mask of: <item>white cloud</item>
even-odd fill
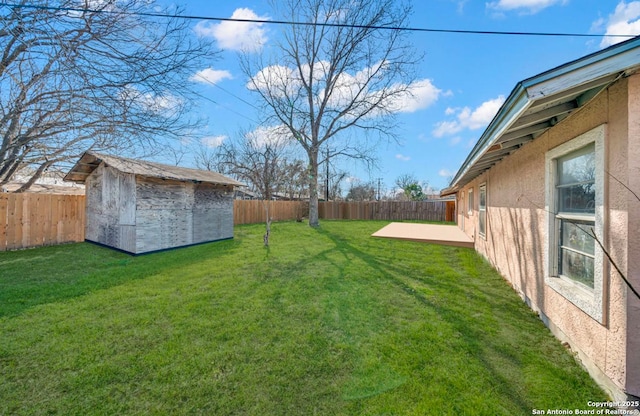
[[[221,146],[223,142],[227,139],[227,136],[223,135],[218,135],[220,136],[210,136],[204,137],[201,139],[201,143],[207,147],[211,148],[215,148]]]
[[[432,134],[436,137],[442,137],[446,135],[452,135],[458,133],[463,130],[462,124],[456,121],[443,121],[436,124],[436,128],[433,130]]]
[[[396,154],[395,156],[397,160],[406,161],[404,162],[411,160],[411,157],[404,155],[400,154]]]
[[[250,132],[245,136],[250,140],[251,140],[256,147],[261,148],[268,144],[276,145],[285,143],[292,140],[291,131],[283,125],[279,125],[277,126],[273,126],[265,127],[261,126]]]
[[[534,14],[544,9],[557,4],[562,4],[566,3],[566,0],[499,0],[485,4],[488,8],[500,11],[513,11],[518,10],[524,13]]]
[[[447,169],[440,169],[438,173],[439,176],[447,178],[453,176],[454,174],[455,173]]]
[[[303,84],[299,74],[313,74],[315,84],[322,84],[326,78],[331,68],[330,62],[320,61],[314,64],[313,73],[308,65],[303,65],[300,71],[281,65],[273,65],[265,67],[253,76],[252,82],[247,84],[247,88],[251,90],[259,89],[265,91],[269,90],[269,94],[275,97],[296,96],[295,92]],[[389,111],[393,113],[411,113],[429,107],[442,96],[448,96],[453,95],[451,91],[444,92],[438,88],[428,79],[421,79],[409,85],[403,84],[397,84],[390,86],[386,92],[390,97],[386,104]],[[332,108],[340,108],[348,105],[356,98],[359,102],[374,101],[383,94],[382,90],[375,91],[367,89],[367,85],[375,72],[384,63],[380,62],[370,67],[366,67],[354,74],[342,73],[338,75],[333,87],[328,103]],[[322,89],[315,98],[319,104],[327,92]],[[369,114],[373,117],[381,114],[382,110]]]
[[[636,35],[640,34],[640,1],[632,1],[628,3],[624,1],[620,1],[612,14],[610,14],[607,20],[603,22],[602,20],[593,23],[595,26],[606,25],[606,35],[629,35],[629,37],[604,37],[599,45],[603,48],[610,46],[628,39]]]
[[[287,95],[285,92],[295,90],[300,83],[300,81],[293,70],[285,66],[279,65],[272,65],[264,68],[252,77],[252,81],[247,84],[247,88],[251,90],[269,90],[272,95],[276,97],[283,97]]]
[[[146,110],[158,113],[162,113],[167,116],[174,114],[184,102],[180,98],[169,93],[161,94],[156,94],[148,92],[142,92],[137,87],[129,85],[122,89],[121,94],[122,99],[136,104],[142,107],[146,108]]]
[[[232,75],[229,71],[225,70],[216,70],[212,68],[207,68],[198,72],[189,78],[188,80],[202,83],[215,84],[225,79],[233,79]]]
[[[461,142],[461,137],[459,136],[455,136],[450,139],[450,145],[454,146]]]
[[[108,12],[117,11],[118,7],[109,0],[85,0],[81,1],[79,0],[74,2],[77,9],[84,9],[105,11]],[[76,10],[69,10],[65,13],[72,17],[78,18],[82,16],[83,12]]]
[[[466,4],[468,0],[459,0],[457,3],[457,11],[459,14],[463,14],[464,13],[464,9],[465,5]]]
[[[237,51],[250,52],[259,52],[268,39],[266,31],[263,27],[265,23],[244,22],[224,21],[220,23],[210,23],[202,21],[198,23],[194,29],[197,35],[204,37],[211,37],[215,39],[221,48]],[[263,16],[259,16],[249,8],[238,8],[233,13],[231,19],[268,20],[268,18]]]
[[[440,137],[454,135],[464,130],[476,130],[484,127],[488,125],[498,111],[506,99],[501,95],[496,98],[484,102],[480,106],[473,110],[469,107],[465,107],[461,109],[453,109],[448,108],[445,113],[447,115],[456,115],[456,120],[444,121],[437,123],[433,133],[434,137]]]
[[[427,79],[423,79],[415,82],[409,85],[409,93],[402,97],[399,97],[395,99],[392,105],[393,108],[397,109],[397,112],[411,113],[428,107],[437,101],[440,96],[449,94],[450,92],[443,93],[443,91],[434,86],[431,80]]]
[[[421,79],[408,84],[397,84],[390,86],[386,93],[391,94],[389,100],[386,104],[388,109],[393,113],[412,113],[427,108],[437,101],[442,96],[448,96],[453,94],[449,91],[444,92],[435,86],[430,79]],[[372,68],[365,68],[352,77],[346,73],[341,75],[342,80],[339,84],[343,91],[338,95],[349,101],[358,94],[367,80],[375,66]],[[384,91],[367,91],[369,97],[375,97],[380,95]]]

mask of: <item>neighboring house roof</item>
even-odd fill
[[[64,185],[40,184],[36,183],[29,188],[26,192],[29,193],[52,194],[63,195],[85,195],[85,189],[84,185],[72,184]],[[0,192],[14,192],[24,185],[24,182],[8,182],[8,183],[0,187]]]
[[[424,200],[429,201],[455,201],[456,199],[455,195],[451,195],[441,196],[437,194],[433,195],[428,195],[426,199]]]
[[[258,194],[246,188],[238,188],[240,189],[236,189],[235,194],[236,192],[236,197],[241,196],[246,196],[254,199],[258,199]]]
[[[89,152],[85,152],[63,179],[63,180],[83,183],[88,176],[103,162],[107,165],[123,172],[145,177],[167,179],[180,181],[199,182],[237,186],[242,186],[243,184],[225,176],[215,172],[187,168],[162,164],[151,162]]]
[[[441,196],[453,194],[494,165],[565,118],[572,112],[583,106],[603,90],[619,79],[637,70],[640,66],[640,37],[636,37],[547,71],[518,83],[480,138],[447,188],[442,191]]]

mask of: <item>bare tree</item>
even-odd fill
[[[402,174],[395,180],[395,184],[401,191],[399,194],[400,199],[411,201],[420,201],[426,198],[425,192],[428,188],[428,182],[422,182],[416,178],[414,174]]]
[[[288,25],[283,34],[283,41],[276,46],[278,52],[271,62],[245,55],[242,60],[244,72],[249,78],[249,87],[259,95],[265,111],[266,123],[286,126],[308,157],[310,206],[308,223],[312,226],[318,226],[318,173],[320,147],[331,141],[331,157],[340,155],[372,162],[373,139],[394,138],[397,131],[394,114],[400,109],[402,101],[411,95],[413,77],[412,70],[419,57],[413,52],[401,28],[407,26],[410,7],[395,0],[287,0],[273,2],[276,13],[280,12],[287,20],[305,23]]]
[[[227,140],[216,149],[217,161],[215,165],[219,167],[222,172],[248,184],[252,190],[260,196],[264,203],[266,218],[266,231],[264,237],[264,245],[268,247],[271,228],[270,204],[278,188],[282,186],[286,176],[286,159],[285,155],[290,142],[288,138],[280,135],[276,134],[266,140],[262,140],[255,135],[248,133],[242,134],[237,141]]]
[[[188,21],[178,18],[156,18],[147,13],[158,12],[158,5],[149,0],[62,0],[55,2],[43,0],[21,1],[0,7],[0,184],[8,182],[19,169],[29,165],[34,173],[29,180],[19,191],[25,191],[45,171],[56,164],[75,158],[85,150],[142,152],[149,151],[158,138],[177,138],[189,133],[197,121],[186,117],[191,101],[187,78],[201,68],[203,60],[212,57],[209,45],[191,34]],[[179,15],[181,10],[165,10],[168,14]]]
[[[349,177],[349,173],[343,170],[335,169],[332,167],[329,172],[328,178],[324,181],[325,183],[320,186],[320,190],[323,195],[328,195],[328,200],[339,200],[343,198],[342,194],[343,190],[342,186],[344,181]],[[328,194],[327,191],[327,181],[328,183]]]
[[[419,183],[419,181],[415,175],[406,173],[397,177],[394,183],[395,183],[396,187],[400,189],[405,189],[408,185]]]
[[[372,201],[376,199],[376,190],[375,186],[371,181],[366,183],[357,183],[352,185],[346,197],[346,201]]]
[[[287,198],[291,200],[300,199],[306,194],[307,182],[306,178],[307,174],[307,166],[301,159],[296,159],[291,161],[287,160],[282,161],[283,176],[278,191]]]
[[[208,146],[199,141],[197,146],[194,150],[194,163],[198,169],[224,173],[225,168],[220,160],[220,156],[215,147]]]

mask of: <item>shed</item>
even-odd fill
[[[101,244],[132,254],[138,254],[220,240],[233,238],[233,202],[234,188],[243,184],[217,173],[89,152],[85,152],[65,177],[65,180],[86,184],[86,221],[85,240]]]

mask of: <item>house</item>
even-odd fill
[[[68,183],[63,181],[64,173],[58,170],[49,170],[42,173],[40,177],[36,180],[34,184],[29,187],[26,192],[31,193],[57,194],[60,195],[84,195],[84,185],[76,183]],[[20,170],[15,174],[11,181],[0,186],[0,192],[14,192],[20,189],[26,183],[30,180],[35,171],[28,167]]]
[[[86,151],[66,176],[65,180],[86,184],[86,224],[85,239],[133,254],[138,254],[224,239],[233,238],[233,202],[234,188],[241,183],[216,173],[100,154]]]
[[[258,194],[248,189],[248,188],[243,187],[241,188],[237,188],[235,191],[234,195],[234,199],[241,200],[251,200],[260,199]]]
[[[542,73],[517,84],[464,162],[443,195],[457,195],[457,225],[474,239],[475,249],[495,267],[540,317],[556,336],[570,345],[594,379],[616,399],[640,395],[640,300],[624,281],[623,276],[640,292],[640,100],[640,36]]]

